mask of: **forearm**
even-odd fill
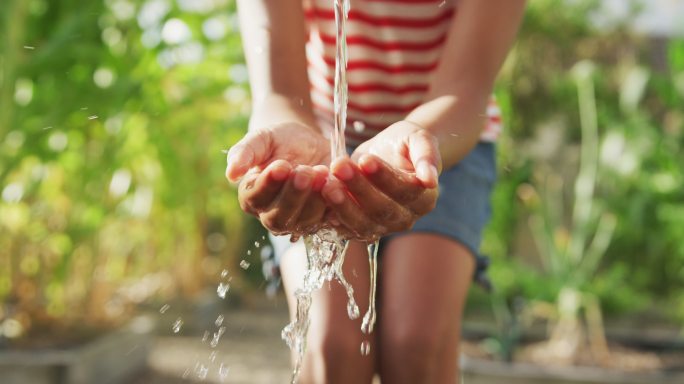
[[[304,18],[301,0],[238,0],[238,7],[243,45],[250,78],[250,85],[252,93],[253,107],[250,129],[257,129],[264,126],[291,121],[299,122],[314,128],[315,124],[311,104],[305,51],[306,35]]]
[[[258,100],[254,100],[252,104],[252,112],[249,124],[249,130],[252,131],[278,124],[292,122],[299,123],[310,128],[314,131],[320,133],[317,123],[311,108],[307,108],[299,101],[287,95],[277,94],[269,94]]]
[[[481,132],[486,122],[485,108],[488,100],[490,87],[485,87],[478,84],[472,84],[464,83],[450,91],[435,95],[415,109],[404,119],[416,124],[429,131],[438,139],[443,168],[447,169],[461,161],[472,149],[480,139]]]
[[[440,64],[432,78],[429,91],[425,102],[410,113],[405,119],[425,128],[438,138],[443,165],[446,169],[464,158],[477,143],[487,119],[486,108],[497,74],[513,42],[524,11],[525,0],[462,0],[449,32]]]

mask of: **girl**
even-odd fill
[[[248,134],[229,151],[226,177],[239,182],[240,207],[259,218],[265,227],[275,234],[308,234],[322,227],[333,227],[349,239],[382,238],[378,301],[378,326],[371,336],[370,356],[361,355],[360,320],[348,320],[345,291],[336,283],[314,295],[311,324],[301,378],[303,383],[370,383],[377,372],[383,383],[457,383],[458,374],[458,348],[463,304],[474,273],[482,229],[489,216],[489,195],[495,178],[494,142],[500,123],[496,105],[490,98],[494,81],[514,38],[524,10],[524,0],[352,0],[347,27],[348,43],[349,121],[346,138],[352,155],[330,162],[330,133],[333,116],[332,103],[336,32],[332,0],[237,0],[252,91],[253,111]],[[295,308],[294,292],[301,283],[306,263],[303,244],[292,244],[279,237],[273,239],[291,311]],[[365,244],[354,242],[349,246],[344,269],[361,308],[367,307],[369,274]]]

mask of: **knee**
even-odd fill
[[[339,380],[350,375],[349,367],[356,367],[363,365],[364,361],[360,361],[361,355],[360,350],[361,340],[351,335],[348,335],[343,332],[338,333],[330,332],[330,333],[315,341],[307,347],[314,356],[311,360],[314,365],[313,369],[316,373],[315,376],[322,379],[320,382],[332,383],[333,382],[345,382]]]
[[[434,332],[426,323],[424,326],[390,330],[390,332],[384,332],[382,336],[383,352],[383,363],[388,365],[403,377],[409,377],[426,379],[434,376],[436,372],[444,338],[440,336],[438,332]]]

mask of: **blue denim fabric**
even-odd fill
[[[480,255],[479,251],[483,229],[491,215],[490,196],[496,180],[496,171],[495,144],[487,142],[480,142],[460,163],[442,172],[439,179],[439,186],[440,192],[435,209],[418,220],[412,229],[406,232],[389,235],[381,240],[380,254],[382,254],[382,244],[397,236],[408,233],[423,232],[438,234],[455,240],[464,245],[476,259],[476,271],[473,279],[487,290],[491,287],[485,273],[489,263],[488,259]],[[269,236],[274,249],[276,262],[291,244],[288,236]]]

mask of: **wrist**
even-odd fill
[[[316,132],[320,132],[309,101],[300,98],[277,94],[271,94],[253,103],[249,126],[250,131],[258,130],[270,126],[277,124],[290,123],[297,123],[307,127]]]

